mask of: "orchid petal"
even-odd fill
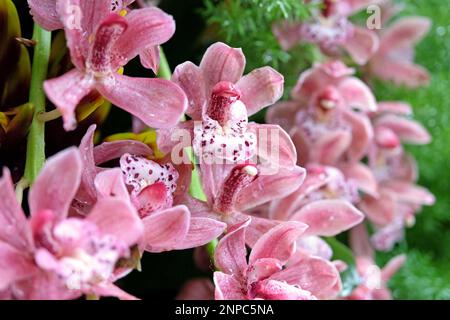
[[[355,26],[353,35],[347,39],[344,45],[345,48],[352,58],[357,64],[362,65],[366,64],[373,55],[377,50],[379,46],[379,39],[377,35],[374,31],[358,27]]]
[[[227,226],[226,224],[216,220],[207,218],[195,217],[191,217],[189,229],[184,240],[183,240],[181,245],[176,248],[179,249],[185,249],[198,247],[206,244],[220,236],[223,233]]]
[[[6,290],[9,286],[15,282],[31,276],[35,273],[36,269],[34,266],[33,261],[28,258],[25,254],[12,246],[4,242],[0,241],[0,291]]]
[[[345,111],[344,116],[345,120],[351,125],[352,129],[352,139],[351,144],[347,152],[348,157],[350,162],[354,163],[361,160],[367,153],[369,146],[372,141],[374,135],[373,128],[372,124],[367,116],[363,114],[350,111]]]
[[[360,163],[353,164],[349,164],[339,167],[344,174],[347,180],[356,182],[357,187],[362,191],[374,197],[378,196],[378,187],[377,182],[372,172],[369,167],[364,164]]]
[[[241,100],[247,107],[248,116],[251,116],[263,108],[272,105],[282,97],[284,89],[284,77],[271,67],[265,67],[256,69],[243,77],[237,82],[236,87],[242,92]]]
[[[130,199],[129,196],[128,191],[123,180],[123,174],[120,169],[116,168],[117,169],[112,169],[101,172],[96,176],[94,183],[98,194],[102,197],[112,197],[125,200],[126,201]]]
[[[241,211],[244,211],[248,209],[270,201],[276,199],[286,196],[298,188],[303,182],[306,175],[306,169],[296,166],[292,168],[280,168],[278,174],[266,175],[261,175],[247,186],[240,191],[237,199],[236,208]]]
[[[357,78],[353,77],[349,77],[340,82],[338,87],[341,94],[347,106],[351,108],[355,108],[364,112],[373,112],[377,110],[377,105],[376,100],[372,92],[368,86],[364,82]]]
[[[290,265],[285,269],[271,276],[271,279],[283,281],[292,285],[296,285],[305,290],[309,291],[310,293],[318,298],[325,299],[335,298],[339,292],[339,286],[335,285],[340,282],[340,278],[339,273],[335,266],[330,262],[322,258],[306,255],[294,264]]]
[[[0,180],[0,225],[2,226],[0,229],[0,241],[7,243],[23,252],[31,250],[33,245],[30,229],[25,215],[16,199],[10,174],[9,169],[4,169],[2,178]]]
[[[143,121],[150,127],[159,128],[170,128],[177,124],[180,120],[187,106],[187,100],[183,91],[176,85],[169,81],[161,79],[137,78],[133,78],[116,74],[114,77],[114,85],[102,83],[98,85],[98,89],[102,95],[114,104],[129,112]]]
[[[419,123],[415,121],[402,117],[390,114],[381,117],[375,122],[377,126],[382,126],[390,129],[397,134],[402,141],[413,144],[426,144],[430,143],[431,139],[430,135],[424,127]]]
[[[256,283],[253,290],[254,290],[256,294],[256,298],[264,299],[269,300],[317,300],[310,292],[284,282],[269,279],[267,280]]]
[[[145,246],[145,250],[151,252],[159,252],[172,250],[178,247],[182,243],[188,233],[190,221],[190,213],[187,207],[181,205],[151,215],[144,218],[143,221],[145,230],[143,239],[143,243]]]
[[[136,211],[129,202],[116,198],[103,198],[98,200],[88,216],[87,215],[87,220],[97,225],[100,231],[106,235],[110,235],[130,246],[136,243],[140,239],[143,234],[143,226]]]
[[[122,66],[148,48],[152,46],[156,46],[166,42],[171,38],[175,31],[175,23],[172,17],[156,7],[150,7],[148,8],[133,10],[127,14],[125,18],[127,22],[128,26],[127,30],[124,32],[115,45],[114,49],[120,58],[119,65]]]
[[[304,233],[307,228],[307,225],[297,222],[292,221],[283,223],[273,228],[259,239],[254,245],[249,258],[249,264],[252,265],[258,260],[264,258],[271,258],[278,259],[282,264],[286,263],[295,251],[295,246],[297,238]]]
[[[145,144],[139,141],[129,140],[117,140],[119,141],[106,142],[99,145],[95,147],[93,151],[94,153],[95,164],[101,164],[119,158],[123,155],[127,153],[132,154],[138,156],[150,156],[154,154],[151,148]]]
[[[225,44],[220,42],[217,42],[209,47],[205,53],[201,62],[200,67],[206,79],[207,89],[208,93],[212,89],[214,85],[222,81],[227,81],[235,84],[242,76],[244,71],[246,61],[241,49],[232,48]]]
[[[80,101],[94,89],[94,81],[82,72],[74,69],[59,77],[45,81],[44,84],[44,89],[46,94],[49,99],[60,111],[63,117],[65,130],[69,131],[74,129],[76,125],[75,113],[75,109]]]
[[[147,47],[144,51],[140,53],[140,59],[141,63],[145,68],[150,69],[156,74],[158,72],[160,64],[160,47],[158,46],[149,46],[151,47]]]
[[[185,62],[185,63],[178,65],[174,71],[172,78],[172,81],[177,84],[183,89],[187,96],[189,103],[188,108],[186,112],[192,119],[197,120],[201,119],[203,110],[207,101],[207,95],[204,76],[202,70],[191,62]]]
[[[57,11],[56,0],[28,0],[28,4],[32,15],[34,20],[41,26],[45,29],[51,31],[64,28],[64,26],[60,19]]]
[[[213,277],[215,286],[215,300],[247,300],[247,298],[242,289],[243,289],[241,285],[238,280],[234,277],[230,275],[220,272],[215,272]]]
[[[70,148],[48,159],[30,191],[29,198],[29,202],[31,215],[34,215],[44,210],[49,210],[58,215],[59,219],[63,219],[67,216],[70,206],[79,186],[82,172],[82,161],[79,151],[75,148]]]
[[[224,273],[232,275],[237,279],[242,279],[246,276],[247,264],[246,258],[247,254],[245,243],[245,235],[246,229],[250,223],[251,219],[237,225],[233,226],[229,232],[221,239],[216,248],[214,258],[216,266]]]
[[[362,221],[364,217],[362,213],[349,203],[342,200],[319,200],[306,205],[291,217],[291,220],[303,222],[309,226],[304,235],[334,236],[344,231],[349,229],[358,224]]]

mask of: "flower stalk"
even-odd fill
[[[51,32],[45,30],[35,23],[34,28],[33,39],[36,43],[34,50],[30,95],[30,101],[34,106],[35,112],[28,137],[27,148],[27,152],[25,172],[25,179],[31,183],[35,180],[44,164],[45,160],[45,123],[39,119],[38,115],[45,112],[45,95],[43,89],[43,83],[47,76],[47,71],[51,45]]]

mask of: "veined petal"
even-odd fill
[[[256,298],[268,300],[317,300],[310,292],[296,286],[280,281],[269,279],[264,281],[259,282],[254,285],[253,290]]]
[[[271,258],[278,259],[282,264],[286,263],[295,251],[295,244],[298,237],[305,232],[308,226],[303,223],[291,221],[283,223],[273,228],[259,239],[254,245],[249,258],[249,265],[253,264],[258,260],[264,258]]]
[[[256,113],[263,108],[272,105],[282,97],[284,89],[284,77],[271,67],[264,67],[262,68],[256,69],[243,77],[237,82],[236,87],[242,92],[241,100],[247,106],[248,117]]]
[[[57,0],[28,0],[28,4],[32,15],[34,20],[41,26],[45,29],[52,31],[58,29],[62,29],[64,26],[57,11],[57,6],[56,4]]]
[[[428,85],[430,81],[430,76],[428,71],[423,67],[403,60],[401,61],[392,61],[388,59],[381,59],[377,57],[371,65],[370,65],[372,73],[373,73],[379,78],[383,80],[390,81],[398,85],[403,85],[410,88],[415,88]]]
[[[291,168],[281,168],[277,174],[269,175],[261,175],[251,183],[240,191],[236,204],[236,208],[241,211],[244,211],[275,199],[284,197],[296,190],[303,182],[306,175],[306,170],[298,166]]]
[[[252,220],[247,220],[242,223],[233,226],[227,234],[221,239],[216,248],[214,258],[216,266],[223,272],[227,274],[232,275],[239,281],[242,281],[246,275],[247,265],[247,259],[246,261],[247,252],[245,244],[245,235],[246,229]]]
[[[248,300],[246,295],[244,289],[241,284],[234,276],[230,275],[220,272],[215,272],[213,278],[214,276],[215,292],[215,300]]]
[[[283,101],[275,104],[267,110],[266,119],[266,123],[275,124],[279,125],[285,130],[290,131],[293,126],[295,125],[295,121],[296,115],[299,110],[300,106],[297,102],[293,101]]]
[[[358,27],[354,27],[352,36],[345,40],[344,46],[347,51],[355,62],[360,65],[366,64],[379,48],[379,40],[378,36],[374,31]]]
[[[185,249],[198,247],[204,245],[217,238],[224,232],[227,226],[226,224],[216,220],[208,218],[192,217],[190,221],[189,229],[184,239],[177,249]]]
[[[80,101],[94,89],[94,80],[82,72],[74,69],[59,77],[45,81],[44,84],[44,89],[46,94],[49,99],[60,111],[63,117],[65,130],[68,131],[73,130],[76,126],[75,109]]]
[[[279,167],[286,167],[291,168],[295,166],[297,161],[297,152],[293,143],[287,132],[277,125],[265,124],[259,124],[249,123],[248,130],[256,135],[258,150],[257,152],[259,159],[262,163],[259,168],[262,173],[265,172],[261,166],[270,168],[274,166]]]
[[[400,115],[412,115],[413,111],[411,105],[407,103],[398,101],[384,101],[378,103],[378,111],[381,112],[392,113]]]
[[[330,165],[334,165],[342,157],[345,152],[349,147],[352,139],[351,135],[348,131],[344,130],[336,130],[334,131],[330,131],[319,140],[310,151],[311,153],[311,157],[308,161],[315,162]],[[297,146],[302,140],[298,136],[294,140]]]
[[[365,112],[372,112],[377,110],[377,104],[374,96],[369,87],[363,82],[359,79],[354,77],[349,77],[340,82],[338,87],[341,94],[344,99],[347,106],[351,108],[355,108]]]
[[[189,104],[186,112],[193,120],[200,120],[202,117],[202,112],[207,102],[207,96],[205,79],[202,70],[191,62],[185,62],[185,63],[178,65],[174,71],[172,78],[172,81],[177,84],[183,89],[187,96]]]
[[[336,284],[340,282],[339,272],[331,262],[319,257],[304,255],[302,259],[293,264],[288,266],[287,268],[271,276],[271,279],[281,281],[298,286],[303,289],[308,291],[315,296],[322,299],[328,299],[335,298],[339,292],[336,287]]]
[[[382,280],[386,282],[390,280],[395,273],[405,264],[407,257],[407,256],[403,254],[393,257],[382,269],[381,274]]]
[[[23,252],[29,251],[33,246],[31,232],[25,215],[17,201],[16,198],[9,170],[5,168],[3,171],[3,175],[0,181],[0,225],[2,226],[0,229],[0,241],[3,241]]]
[[[227,81],[235,84],[242,76],[244,71],[246,61],[243,53],[241,49],[232,48],[225,44],[220,42],[217,42],[209,47],[205,53],[201,62],[200,67],[204,74],[207,86],[206,90],[209,92],[212,90],[213,86],[222,81]]]
[[[116,198],[104,198],[99,199],[87,217],[87,220],[96,224],[101,232],[106,235],[110,235],[116,237],[117,240],[122,241],[129,246],[136,244],[143,234],[143,225],[135,209],[129,202]]]
[[[105,142],[95,147],[93,151],[94,155],[95,163],[100,164],[119,158],[123,155],[127,153],[132,154],[138,156],[149,156],[153,155],[152,149],[147,145],[139,141],[131,140],[116,140],[118,141]]]
[[[401,140],[408,143],[415,144],[427,144],[431,142],[431,136],[427,131],[419,122],[402,117],[396,115],[388,114],[376,120],[376,125],[386,127],[390,129],[398,135]]]
[[[349,235],[349,240],[350,246],[352,250],[356,256],[365,257],[373,260],[375,257],[375,253],[369,239],[369,236],[366,225],[363,223],[356,226],[350,230]]]
[[[363,158],[367,153],[369,146],[372,141],[374,134],[372,125],[368,117],[364,114],[346,110],[344,113],[344,118],[350,125],[352,129],[352,139],[351,144],[347,152],[348,157],[350,162],[355,163]]]
[[[358,189],[372,196],[376,197],[378,194],[378,189],[377,182],[372,172],[369,167],[362,163],[356,163],[352,164],[344,165],[340,167],[341,170],[344,174],[347,180],[352,180],[356,182]]]
[[[123,66],[129,61],[150,47],[162,44],[169,40],[175,32],[175,23],[172,17],[156,7],[148,7],[148,8],[133,10],[126,15],[125,19],[128,25],[127,29],[118,40],[113,49],[116,52],[118,60],[117,62],[119,66]]]
[[[380,51],[383,53],[400,48],[411,48],[425,36],[428,32],[432,24],[430,19],[424,17],[414,16],[405,17],[397,21],[391,26],[382,34]]]
[[[275,36],[283,49],[284,50],[288,50],[292,48],[301,41],[301,24],[296,22],[282,21],[283,22],[273,24],[272,31]]]
[[[368,195],[364,197],[358,206],[365,214],[369,220],[379,225],[386,225],[393,221],[395,215],[396,209],[396,203],[395,196],[389,192],[383,189],[379,189],[379,197],[375,198]]]
[[[114,77],[114,83],[103,83],[98,85],[98,89],[102,95],[114,104],[142,120],[150,127],[159,128],[169,128],[175,126],[180,120],[187,106],[187,99],[183,91],[176,85],[169,81],[161,79],[133,78],[116,74]]]
[[[32,261],[22,252],[10,245],[5,242],[0,241],[0,291],[7,289],[10,285],[17,281],[24,279],[33,275],[37,270]]]
[[[78,189],[80,183],[82,171],[82,162],[80,154],[77,148],[72,147],[59,153],[48,159],[44,167],[30,190],[29,201],[31,215],[35,215],[44,210],[51,210],[59,219],[63,219],[67,216],[70,205]]]
[[[334,236],[344,231],[349,229],[358,224],[364,219],[364,215],[352,205],[346,201],[340,200],[319,200],[306,205],[291,217],[291,221],[299,221],[304,223],[309,226],[304,235]]]
[[[160,64],[160,47],[158,46],[149,46],[140,53],[140,59],[141,63],[145,68],[150,69],[156,74],[158,72]]]
[[[98,195],[102,197],[112,197],[129,201],[129,194],[123,179],[123,175],[121,170],[118,168],[114,168],[116,169],[111,169],[100,172],[96,177],[94,182],[96,190]]]
[[[162,252],[176,249],[183,241],[188,233],[190,222],[190,213],[187,207],[183,206],[178,206],[148,216],[143,219],[144,227],[143,245],[145,246],[145,250],[151,252]]]
[[[383,183],[383,188],[387,189],[389,193],[390,192],[394,192],[398,200],[411,203],[422,205],[432,205],[435,203],[435,199],[434,195],[430,193],[427,189],[408,182],[403,181],[399,180],[391,180]]]

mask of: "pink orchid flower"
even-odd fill
[[[290,221],[298,221],[306,224],[310,227],[297,239],[297,253],[293,260],[308,254],[330,260],[333,252],[330,246],[320,236],[332,237],[350,229],[361,222],[364,216],[352,203],[356,203],[358,199],[356,187],[354,183],[346,181],[342,173],[336,168],[310,164],[307,168],[307,176],[304,183],[292,193],[283,198],[272,201],[269,205],[259,207],[250,212],[260,218],[264,217],[275,220]],[[251,244],[258,239],[266,230],[260,227],[257,233],[252,234],[253,239],[246,239]]]
[[[166,128],[177,125],[187,106],[186,96],[178,86],[168,81],[161,79],[133,78],[118,74],[118,70],[147,48],[166,42],[174,34],[175,26],[173,18],[157,8],[149,8],[134,10],[123,17],[116,13],[111,11],[111,2],[103,0],[89,1],[71,0],[69,1],[56,1],[58,16],[64,24],[68,44],[75,69],[57,78],[49,80],[44,83],[44,88],[48,97],[60,111],[63,117],[65,130],[73,130],[76,125],[74,110],[82,98],[89,94],[92,90],[96,90],[112,103],[136,116],[149,126],[159,128]],[[72,25],[74,17],[71,11],[73,7],[78,7],[82,18],[78,27]]]
[[[30,218],[26,217],[16,200],[9,172],[6,168],[0,183],[1,200],[0,205],[0,260],[2,264],[0,271],[0,290],[10,289],[10,298],[25,299],[71,299],[79,297],[84,294],[102,296],[114,296],[124,299],[134,298],[111,283],[116,280],[115,269],[120,259],[129,257],[131,246],[137,244],[143,232],[143,227],[135,209],[126,201],[106,197],[99,200],[85,218],[68,217],[69,207],[78,187],[83,168],[81,158],[77,149],[71,148],[50,158],[32,187],[29,194]]]
[[[222,43],[215,43],[208,48],[201,62],[199,67],[190,62],[186,62],[180,65],[175,69],[172,80],[184,90],[188,96],[189,104],[186,114],[193,120],[183,124],[179,129],[185,129],[190,138],[196,154],[202,162],[212,163],[217,158],[232,164],[245,162],[251,158],[257,153],[258,145],[258,130],[263,129],[269,131],[278,129],[273,127],[248,123],[248,117],[257,112],[261,109],[272,104],[282,96],[284,80],[283,76],[270,67],[264,67],[253,71],[247,75],[243,76],[245,65],[245,57],[240,49],[232,48]],[[168,132],[160,132],[158,145],[163,152],[170,152],[178,140],[173,140],[173,131]],[[277,136],[281,141],[285,136],[281,131]]]
[[[431,26],[431,22],[428,18],[420,17],[406,17],[398,20],[381,33],[379,49],[371,59],[368,65],[370,75],[374,76],[383,80],[391,81],[398,85],[403,85],[411,88],[415,88],[429,84],[430,78],[428,71],[421,66],[414,64],[414,47],[428,32]]]
[[[295,251],[297,237],[307,230],[307,225],[299,222],[285,222],[273,228],[259,239],[255,244],[247,260],[247,252],[245,244],[245,233],[250,221],[246,221],[230,228],[229,232],[220,241],[215,252],[215,264],[220,271],[214,272],[215,298],[219,300],[252,300],[256,299],[273,300],[283,299],[288,300],[312,300],[324,298],[323,294],[329,286],[333,286],[340,281],[339,274],[332,264],[323,260],[310,256],[291,264],[287,263]]]
[[[206,217],[198,217],[193,215],[181,201],[185,196],[189,188],[192,166],[188,164],[174,165],[167,159],[157,162],[146,158],[152,151],[145,145],[138,142],[126,141],[120,141],[105,143],[93,148],[93,135],[96,127],[92,126],[84,138],[80,147],[86,163],[85,165],[93,174],[86,173],[83,190],[79,190],[79,195],[93,194],[90,200],[105,196],[116,197],[131,202],[138,212],[144,225],[144,234],[139,247],[150,252],[157,252],[187,249],[204,245],[221,235],[226,227],[225,223]],[[120,158],[120,168],[107,169],[96,167],[98,165]]]
[[[377,231],[372,237],[373,242],[376,248],[384,251],[392,249],[395,243],[403,239],[405,226],[412,226],[415,221],[415,215],[423,205],[432,205],[435,201],[434,196],[426,189],[417,185],[417,167],[413,158],[404,151],[402,142],[412,144],[422,145],[430,142],[431,138],[426,129],[417,122],[406,117],[412,114],[412,110],[409,105],[399,102],[384,102],[379,104],[379,112],[371,116],[375,129],[375,136],[369,152],[369,165],[378,184],[379,195],[366,194],[363,198],[359,206],[375,226]]]
[[[373,136],[373,131],[367,113],[377,109],[376,101],[370,89],[360,80],[353,76],[354,70],[347,67],[340,61],[330,61],[325,63],[317,65],[301,74],[297,83],[291,94],[293,101],[281,102],[277,104],[268,111],[266,119],[268,123],[276,123],[280,125],[290,133],[298,152],[298,164],[303,165],[310,162],[328,165],[336,165],[343,161],[351,163],[357,162],[365,156]]]
[[[332,56],[336,56],[340,54],[343,48],[348,53],[357,64],[364,65],[376,51],[378,49],[379,41],[377,34],[373,31],[365,28],[359,27],[350,22],[349,17],[368,7],[369,5],[378,3],[380,0],[341,0],[337,1],[331,0],[316,1],[312,0],[307,2],[321,4],[320,8],[313,11],[313,17],[311,21],[301,23],[299,22],[286,21],[279,23],[273,25],[273,32],[283,49],[288,50],[297,44],[302,41],[317,44],[325,54]]]
[[[110,13],[126,14],[131,10],[127,7],[135,1],[133,0],[81,0],[79,3],[75,2],[65,8],[60,4],[61,0],[28,0],[28,1],[34,20],[47,30],[52,31],[65,28],[65,23],[62,19],[66,13],[72,16],[70,25],[75,28],[81,28],[79,24],[83,18],[82,12],[105,12],[108,8]],[[141,63],[145,68],[152,69],[156,74],[159,68],[160,58],[159,45],[151,45],[139,53]],[[65,14],[63,9],[66,9]]]
[[[356,265],[357,271],[362,280],[361,282],[346,299],[355,300],[392,300],[392,295],[387,284],[392,277],[404,264],[406,260],[406,255],[399,255],[393,258],[381,269],[376,264],[374,260],[374,253],[370,245],[365,225],[360,225],[350,231],[350,242],[356,256]]]

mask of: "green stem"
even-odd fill
[[[33,40],[37,43],[34,48],[34,52],[30,93],[30,102],[34,107],[34,115],[28,136],[27,149],[27,154],[25,170],[25,177],[30,184],[34,182],[45,162],[45,123],[38,119],[38,115],[45,112],[45,96],[43,88],[43,83],[47,76],[48,63],[50,54],[51,42],[51,32],[43,30],[39,25],[34,24]]]
[[[172,72],[169,64],[166,57],[164,52],[162,48],[160,48],[160,64],[159,69],[157,75],[158,77],[163,79],[170,80],[172,76]]]
[[[198,172],[197,166],[195,166],[192,172],[191,183],[189,191],[192,197],[206,202],[206,197],[204,193],[202,188],[201,183]],[[163,79],[170,80],[172,76],[172,72],[169,64],[164,52],[162,48],[160,50],[160,66],[157,75],[158,77]],[[194,162],[195,156],[192,151],[192,148],[186,148],[185,152],[186,151],[191,162]],[[186,117],[184,115],[181,121],[186,121]]]

